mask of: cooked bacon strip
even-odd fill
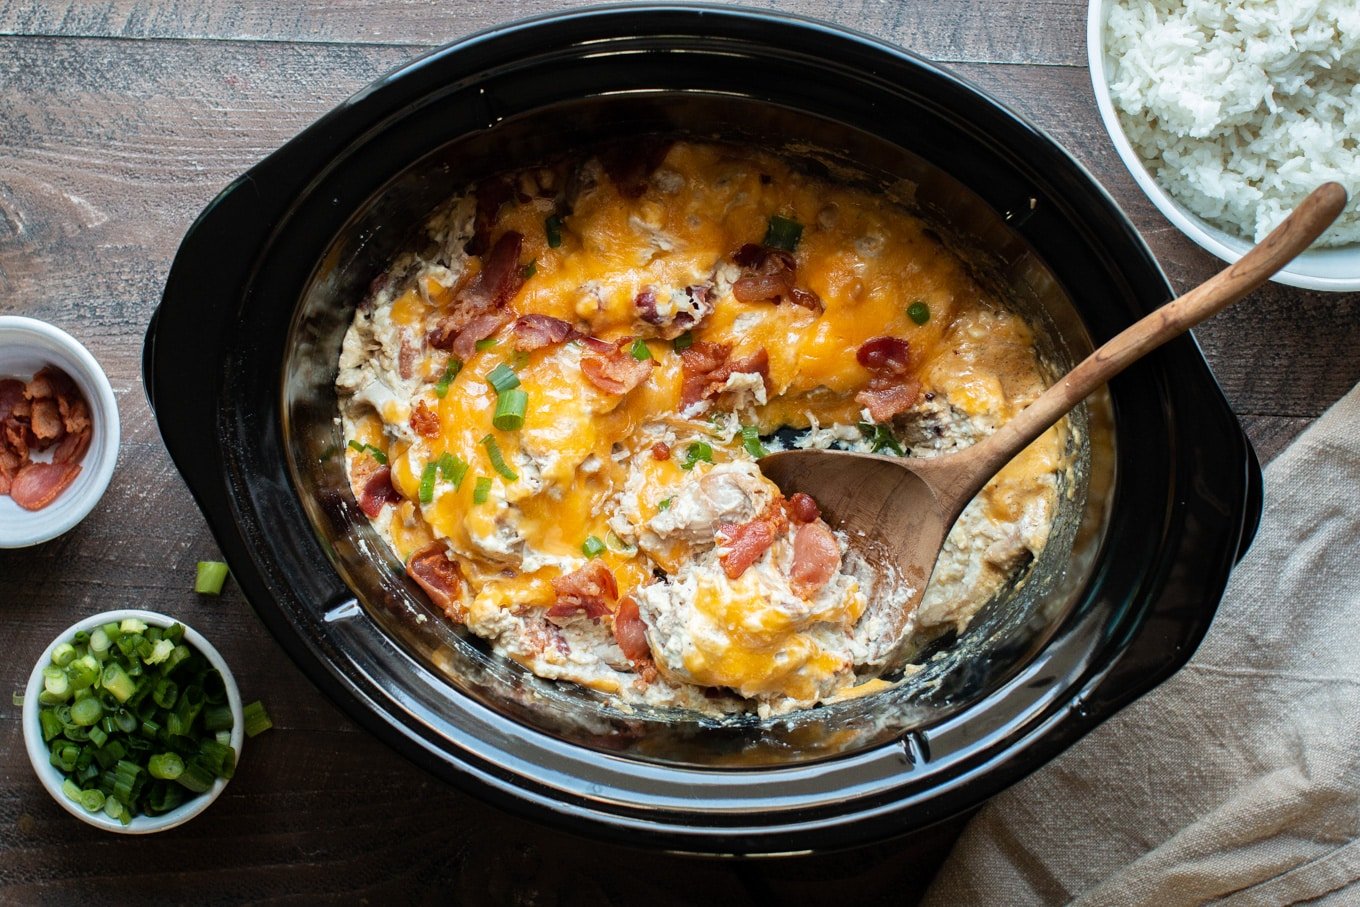
[[[473,317],[448,345],[447,349],[457,358],[465,361],[475,355],[477,343],[490,337],[502,328],[511,319],[507,312],[493,312]]]
[[[595,619],[609,613],[611,609],[610,603],[617,599],[618,591],[615,579],[611,571],[598,561],[591,561],[585,567],[551,580],[557,601],[548,611],[548,617],[568,617],[577,613],[584,613],[587,617]]]
[[[57,441],[65,434],[66,429],[60,414],[60,410],[56,398],[40,398],[33,401],[30,422],[30,428],[40,447],[44,448]]]
[[[414,554],[406,566],[407,573],[447,615],[456,620],[461,620],[461,602],[462,576],[458,564],[450,559],[443,543],[436,542]]]
[[[638,360],[625,350],[615,346],[608,354],[590,354],[583,357],[580,365],[582,373],[593,385],[606,393],[620,395],[628,393],[648,378],[656,364],[656,359]]]
[[[729,359],[731,346],[698,341],[682,353],[682,404],[686,407],[720,393],[731,375],[741,373],[753,373],[761,375],[768,392],[769,382],[768,354],[763,347],[752,355],[733,360]]]
[[[871,379],[869,386],[856,394],[855,400],[869,411],[871,419],[877,423],[884,423],[899,415],[908,411],[915,405],[920,396],[921,384],[917,379],[908,377],[896,380],[876,377]]]
[[[521,317],[515,321],[513,328],[513,346],[518,351],[531,351],[547,346],[564,342],[579,336],[573,325],[564,320],[541,314],[529,314]]]
[[[18,470],[13,479],[9,494],[18,506],[31,511],[39,510],[51,504],[76,478],[81,470],[81,465],[72,463],[41,463],[31,462]]]
[[[833,533],[824,522],[819,520],[800,525],[793,536],[793,557],[790,573],[791,584],[794,592],[804,599],[810,598],[823,588],[836,574],[840,568],[841,556],[839,545]]]
[[[91,423],[89,409],[83,398],[77,397],[73,399],[66,396],[58,396],[57,402],[66,432],[71,433],[78,433],[91,427]]]
[[[638,198],[644,193],[651,175],[664,161],[673,141],[649,135],[628,146],[620,143],[599,154],[601,164],[620,195],[626,198]]]
[[[399,374],[404,381],[413,378],[416,359],[419,353],[418,348],[404,331],[400,343],[398,360]]]
[[[636,601],[630,596],[625,596],[620,602],[613,618],[613,632],[616,640],[625,657],[639,666],[639,674],[643,665],[655,672],[646,635],[646,624],[642,621]]]
[[[777,500],[758,516],[745,524],[722,524],[719,529],[717,542],[729,550],[719,558],[727,578],[734,580],[738,578],[767,551],[779,535],[788,528],[788,521],[781,501]]]
[[[413,410],[409,420],[412,429],[423,437],[431,438],[437,437],[440,433],[440,421],[437,413],[430,409],[424,400],[418,400]]]
[[[36,440],[31,438],[31,434],[26,423],[12,415],[3,424],[4,441],[12,452],[22,461],[27,462],[30,448]]]
[[[519,263],[523,237],[516,231],[506,231],[483,258],[481,271],[455,294],[452,311],[441,318],[429,335],[429,343],[437,348],[449,350],[465,359],[474,351],[476,342],[490,336],[501,326],[509,321],[509,314],[497,311],[518,292],[524,280]]]
[[[884,335],[870,340],[860,346],[856,355],[857,361],[872,373],[868,386],[856,394],[855,401],[869,410],[870,416],[875,422],[883,423],[909,410],[918,400],[921,388],[919,380],[909,375],[911,364],[910,349],[906,340]]]
[[[365,482],[359,501],[361,509],[369,518],[376,518],[386,504],[399,502],[402,498],[391,483],[390,468],[382,465],[370,475]]]
[[[8,495],[15,475],[24,463],[18,456],[10,451],[7,446],[0,444],[0,495]]]
[[[27,402],[25,395],[25,383],[16,379],[0,379],[0,423],[5,422],[16,409],[22,407],[23,411],[19,415],[26,418],[29,413]]]
[[[88,425],[78,431],[68,431],[64,438],[58,444],[54,452],[52,462],[59,464],[78,462],[83,458],[89,447],[92,436],[92,428]]]
[[[904,376],[908,372],[910,365],[910,350],[906,340],[889,336],[881,336],[867,341],[858,348],[856,357],[861,366],[876,374],[888,376]]]
[[[733,261],[743,269],[743,275],[732,284],[734,298],[744,303],[772,302],[776,304],[786,301],[817,313],[824,311],[824,304],[816,292],[796,287],[797,262],[794,256],[788,252],[749,242],[733,253]]]
[[[793,520],[800,523],[811,523],[819,519],[821,515],[819,506],[812,497],[802,492],[797,492],[786,500],[786,509]]]

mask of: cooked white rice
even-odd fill
[[[1353,202],[1318,244],[1342,245],[1360,242],[1360,25],[1360,0],[1118,0],[1108,13],[1105,52],[1113,64],[1109,87],[1127,137],[1158,182],[1188,209],[1230,233],[1260,240],[1313,189],[1329,179],[1344,184]]]

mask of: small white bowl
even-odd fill
[[[117,405],[110,383],[94,357],[76,340],[60,329],[39,320],[18,316],[0,316],[0,377],[15,377],[26,380],[46,365],[55,365],[71,376],[83,394],[91,410],[92,434],[90,446],[81,463],[82,469],[74,482],[47,507],[37,511],[24,510],[8,496],[0,496],[0,548],[21,548],[45,542],[70,530],[92,511],[107,488],[117,461],[120,427]]]
[[[1087,34],[1088,60],[1095,97],[1101,118],[1126,168],[1157,209],[1176,227],[1198,245],[1225,262],[1233,263],[1254,245],[1251,241],[1224,231],[1197,216],[1163,189],[1148,170],[1124,133],[1110,93],[1108,81],[1114,66],[1105,53],[1105,27],[1112,0],[1091,0],[1088,11]],[[1276,282],[1300,288],[1337,292],[1360,291],[1360,243],[1343,246],[1307,250],[1270,279]],[[1360,204],[1360,199],[1351,199],[1350,205]]]
[[[208,791],[159,816],[135,816],[126,826],[101,811],[91,813],[68,798],[62,790],[64,776],[50,761],[50,746],[43,739],[39,717],[39,696],[44,690],[43,670],[51,663],[52,652],[60,643],[69,641],[76,632],[83,630],[88,632],[103,624],[136,618],[150,625],[165,627],[177,622],[184,626],[184,639],[190,647],[205,656],[222,677],[233,718],[231,741],[239,765],[244,737],[244,714],[238,686],[225,661],[216,649],[191,627],[165,614],[137,609],[122,609],[94,615],[69,626],[48,646],[35,666],[27,685],[22,713],[24,740],[31,763],[41,782],[53,799],[70,813],[90,825],[121,834],[148,834],[179,826],[205,810],[224,790],[227,780],[219,778]]]

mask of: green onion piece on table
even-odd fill
[[[788,252],[794,252],[799,242],[804,228],[800,222],[780,215],[775,215],[770,218],[763,245]]]
[[[527,406],[527,394],[523,389],[513,388],[500,394],[497,402],[492,421],[495,428],[505,431],[514,431],[523,427]]]
[[[507,464],[497,442],[493,436],[488,434],[480,442],[486,449],[493,468],[503,477],[509,481],[517,481],[518,475]]]
[[[582,546],[582,550],[586,557],[591,558],[597,557],[605,551],[605,544],[597,537],[592,535],[587,537]]]
[[[228,567],[226,563],[219,561],[202,561],[197,563],[197,570],[194,591],[200,594],[220,595],[228,573]]]
[[[479,505],[488,502],[492,481],[489,477],[482,476],[478,476],[475,482],[473,498],[473,503]]]
[[[273,723],[262,702],[257,700],[248,704],[244,707],[244,729],[247,736],[252,738],[260,733],[273,727]]]
[[[916,325],[924,325],[930,320],[930,310],[927,304],[921,300],[917,300],[907,307],[907,315]]]
[[[420,503],[424,505],[432,503],[436,478],[436,464],[432,462],[426,464],[422,471],[418,493]]]
[[[512,368],[506,363],[498,363],[488,374],[486,379],[499,395],[510,389],[518,387],[520,383],[518,376]]]

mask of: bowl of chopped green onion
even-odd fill
[[[146,834],[178,826],[202,812],[222,791],[235,770],[247,724],[237,684],[221,655],[199,633],[164,614],[127,608],[95,615],[72,625],[52,642],[35,666],[25,692],[23,708],[24,741],[35,772],[54,799],[70,813],[92,825],[122,834]]]

